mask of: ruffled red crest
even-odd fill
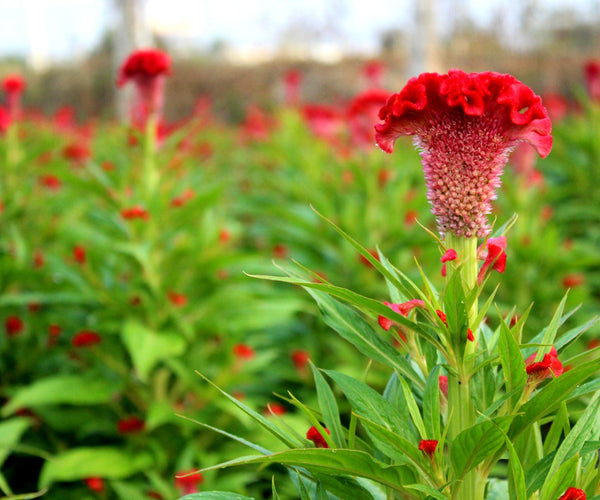
[[[155,77],[161,75],[171,75],[171,60],[168,54],[156,49],[142,49],[133,52],[124,62],[119,71],[117,85],[122,86],[130,79],[138,77]]]
[[[503,136],[508,148],[518,141],[528,141],[543,158],[548,155],[552,146],[551,129],[551,122],[540,98],[528,87],[512,76],[491,72],[468,74],[458,70],[452,70],[447,74],[425,73],[408,81],[400,93],[392,95],[386,104],[380,111],[379,116],[384,122],[375,126],[377,143],[385,152],[391,152],[396,139],[403,135],[419,135],[426,131],[428,124],[436,125],[441,120],[450,120],[458,108],[466,116],[490,121],[499,124],[499,134]]]

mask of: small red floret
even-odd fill
[[[419,444],[419,449],[427,455],[432,458],[434,454],[438,444],[438,440],[421,440]]]
[[[308,440],[312,441],[317,448],[329,448],[328,444],[322,434],[319,432],[315,426],[311,426],[308,430],[306,436]],[[324,430],[330,435],[330,431],[327,429]]]
[[[571,487],[566,490],[566,492],[557,500],[586,500],[586,495],[584,491],[576,488]]]
[[[161,75],[171,75],[171,60],[168,54],[156,49],[142,49],[133,52],[125,61],[119,70],[119,74],[117,82],[117,86],[123,86],[128,80],[140,77],[155,77]]]
[[[119,420],[117,427],[119,434],[131,434],[140,432],[144,430],[145,426],[145,422],[134,415],[126,418]]]

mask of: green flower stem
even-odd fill
[[[449,373],[448,382],[449,438],[454,439],[464,430],[474,425],[476,418],[475,410],[470,391],[470,380],[475,361],[470,355],[475,352],[477,341],[477,331],[475,323],[478,312],[477,300],[468,308],[468,325],[475,337],[475,342],[466,341],[466,331],[464,336],[465,340],[464,355],[457,359],[456,374]],[[469,295],[477,286],[478,263],[477,258],[477,237],[464,238],[448,233],[445,238],[446,248],[455,250],[458,256],[457,260],[449,263],[452,271],[460,273],[465,297]],[[486,480],[478,474],[476,469],[467,473],[453,495],[453,500],[483,500],[483,493]]]
[[[152,113],[147,119],[144,144],[144,158],[143,162],[144,182],[146,189],[147,202],[151,201],[159,181],[155,158],[156,152],[157,131],[158,119],[157,113]]]

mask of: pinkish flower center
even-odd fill
[[[443,117],[433,116],[425,125],[424,130],[415,137],[415,143],[420,149],[428,191],[427,196],[432,206],[432,213],[436,216],[441,235],[449,232],[468,238],[474,236],[483,237],[489,233],[489,227],[486,216],[491,210],[491,203],[496,197],[496,191],[501,183],[500,179],[511,145],[502,134],[501,124],[491,116],[472,117],[464,114],[460,108],[446,109]]]

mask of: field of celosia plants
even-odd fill
[[[27,83],[18,75],[5,75],[0,113],[0,398],[0,490],[5,498],[90,499],[366,499],[600,499],[598,452],[600,445],[600,329],[595,322],[600,296],[600,73],[592,62],[574,101],[530,89],[508,74],[422,74],[403,89],[379,89],[377,65],[367,68],[374,84],[347,103],[303,103],[299,73],[285,74],[286,101],[275,113],[251,106],[242,124],[225,124],[201,95],[187,119],[170,125],[160,118],[171,64],[168,55],[153,50],[134,53],[122,66],[117,83],[136,87],[130,123],[75,123],[68,109],[46,118],[19,106]]]

